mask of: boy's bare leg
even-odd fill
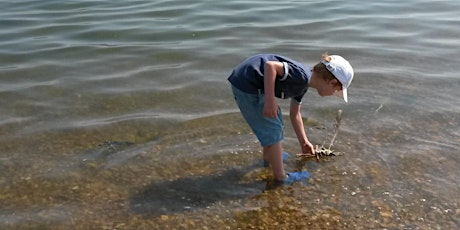
[[[263,149],[263,159],[267,161],[271,164],[273,175],[275,180],[282,181],[286,178],[282,157],[282,142],[278,142],[274,144],[269,146],[264,146]]]

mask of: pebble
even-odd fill
[[[383,218],[392,218],[393,216],[391,212],[389,211],[381,211],[380,214]]]

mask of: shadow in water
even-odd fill
[[[252,169],[231,169],[215,175],[191,177],[178,179],[173,181],[169,181],[154,183],[148,186],[141,192],[132,196],[130,202],[131,210],[138,214],[149,216],[156,216],[164,214],[168,214],[182,212],[200,208],[204,208],[211,205],[216,202],[226,201],[251,197],[261,193],[265,187],[265,182],[257,181],[242,184],[241,180],[245,174]]]

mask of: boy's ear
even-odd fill
[[[336,79],[334,79],[336,78],[332,79],[328,82],[334,85],[337,85],[341,83]]]
[[[329,83],[334,87],[340,88],[341,90],[342,86],[341,83],[336,79],[332,79]]]

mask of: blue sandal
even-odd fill
[[[283,182],[283,184],[287,185],[291,184],[295,182],[302,181],[306,181],[309,177],[310,179],[310,173],[307,171],[302,171],[300,172],[293,172],[287,173],[287,177]]]

